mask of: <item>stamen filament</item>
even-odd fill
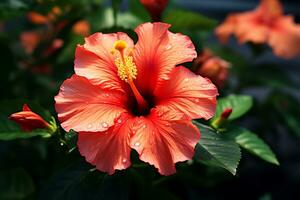
[[[125,56],[124,54],[124,50],[127,46],[126,42],[122,40],[119,40],[115,42],[114,49],[118,51],[120,55],[120,57],[115,60],[115,63],[118,69],[118,74],[121,79],[128,83],[137,101],[138,105],[138,109],[140,113],[142,113],[149,109],[149,106],[147,102],[140,93],[135,85],[133,81],[133,79],[135,79],[137,75],[137,70],[134,62],[132,56]]]

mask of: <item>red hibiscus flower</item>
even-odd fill
[[[50,124],[45,121],[41,116],[31,111],[27,104],[24,104],[23,107],[23,111],[12,114],[9,118],[11,120],[21,125],[22,130],[28,132],[29,132],[36,129],[42,129],[51,128]]]
[[[269,44],[273,50],[276,55],[285,58],[289,58],[294,57],[300,54],[300,25],[295,24],[293,16],[283,14],[283,10],[282,6],[278,0],[261,0],[260,4],[254,11],[250,11],[243,13],[238,13],[229,15],[225,22],[216,29],[216,33],[219,38],[222,42],[226,42],[231,34],[235,34],[240,43],[251,41],[251,42],[260,44],[265,43]]]
[[[215,113],[217,89],[209,80],[195,74],[181,66],[175,67],[182,63],[192,61],[196,56],[194,46],[189,38],[183,35],[168,32],[170,25],[162,23],[145,23],[136,28],[139,39],[136,44],[124,33],[105,34],[97,33],[85,38],[85,44],[77,46],[75,58],[75,75],[68,79],[62,84],[59,94],[55,97],[58,116],[62,126],[67,131],[72,129],[78,132],[78,147],[81,154],[85,157],[87,161],[96,166],[99,170],[113,174],[116,169],[124,169],[130,166],[130,155],[131,149],[135,149],[140,155],[140,159],[155,166],[162,175],[169,175],[175,173],[175,163],[193,158],[195,145],[200,139],[199,130],[191,123],[192,119],[201,118],[210,119]]]
[[[161,21],[161,16],[164,10],[168,3],[168,0],[140,0],[141,4],[145,7],[151,16],[152,20],[155,21]]]

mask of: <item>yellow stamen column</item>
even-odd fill
[[[144,112],[149,108],[148,104],[138,90],[135,85],[133,81],[137,77],[138,71],[137,73],[137,68],[133,60],[133,56],[126,56],[124,55],[124,51],[127,47],[127,43],[126,42],[122,40],[117,40],[114,45],[114,49],[118,51],[120,55],[120,57],[116,58],[115,61],[118,71],[118,75],[120,79],[128,83],[137,101],[138,105],[139,112],[143,113]]]

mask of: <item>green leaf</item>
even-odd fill
[[[102,173],[89,165],[85,161],[81,160],[82,161],[74,163],[55,174],[46,185],[46,187],[42,190],[41,195],[42,199],[48,200],[57,199],[70,199],[74,200],[81,199],[103,199],[107,200],[122,199],[124,200],[129,199],[129,194],[132,182],[131,178],[127,172],[128,171],[116,171],[113,175],[109,175],[105,173]]]
[[[249,111],[253,104],[253,100],[251,96],[243,95],[229,95],[229,96],[222,98],[218,99],[218,102],[215,115],[212,119],[212,121],[217,118],[220,117],[223,111],[228,108],[232,108],[233,110],[228,120],[233,120],[238,118],[242,116],[248,111]]]
[[[204,16],[198,13],[184,10],[172,10],[163,17],[163,21],[172,25],[171,29],[174,31],[191,30],[210,30],[214,28],[217,24],[217,21],[213,19]]]
[[[41,199],[49,200],[56,199],[83,199],[83,195],[84,193],[86,199],[90,199],[88,198],[89,193],[85,193],[83,187],[81,187],[84,182],[85,182],[87,177],[90,172],[91,166],[90,166],[83,161],[79,161],[81,162],[76,162],[62,169],[55,174],[54,175],[46,184],[45,188],[41,191]]]
[[[226,133],[227,134],[235,139],[236,143],[240,145],[240,146],[248,151],[253,154],[266,161],[276,165],[280,165],[275,155],[268,145],[260,138],[254,133],[244,128],[237,127],[239,128],[234,128]]]
[[[226,137],[222,134],[217,133],[211,128],[195,121],[194,120],[194,124],[200,129],[201,137],[200,141],[196,147],[196,152],[195,159],[206,164],[223,168],[235,175],[241,156],[240,148],[234,141]]]
[[[19,130],[14,131],[10,131],[0,132],[0,140],[8,141],[9,140],[21,139],[25,139],[37,136],[45,137],[49,137],[50,135],[51,134],[47,131],[41,129],[30,132],[23,132]]]
[[[20,168],[16,168],[12,169],[0,171],[0,199],[11,200],[19,200],[27,198],[34,193],[35,189],[35,187],[32,179],[30,176],[24,169]]]

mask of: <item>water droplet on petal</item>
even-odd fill
[[[118,118],[117,123],[121,124],[119,123],[122,123],[122,121],[123,120],[119,119]]]
[[[195,99],[195,102],[198,103],[199,103],[200,100],[199,99]]]
[[[92,128],[92,124],[88,124],[88,127],[86,128],[91,129]]]
[[[101,124],[103,128],[107,128],[108,126],[109,125],[105,122],[104,122]]]
[[[167,45],[165,49],[168,50],[172,48],[172,45]]]
[[[125,158],[121,160],[123,161],[121,162],[126,163],[127,161],[127,159]]]
[[[189,78],[185,78],[184,81],[187,82],[189,81]]]
[[[142,125],[141,129],[142,127],[142,129],[146,128],[146,125],[144,125],[146,124]]]
[[[171,37],[174,39],[176,39],[176,35],[175,34]]]
[[[140,142],[136,142],[134,145],[134,146],[139,147],[140,146]]]
[[[170,126],[170,124],[168,123],[166,123],[165,126]]]

